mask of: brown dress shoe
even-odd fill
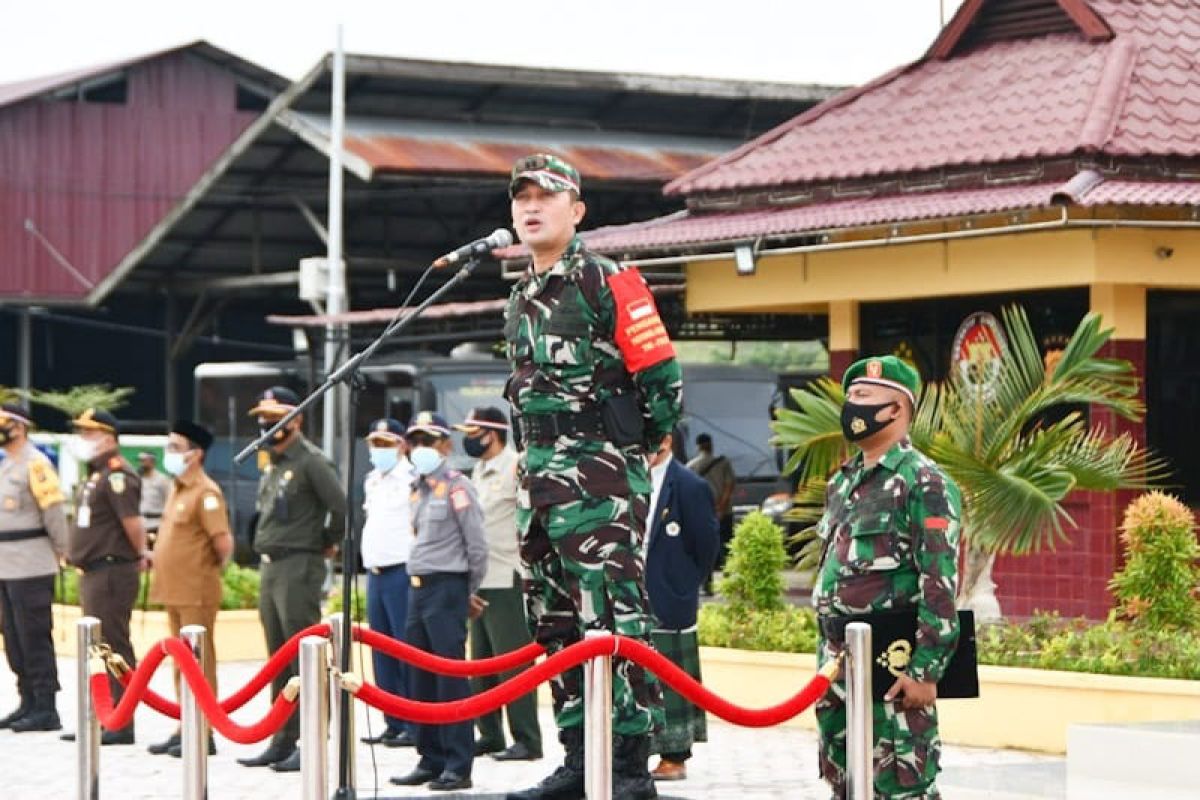
[[[651,777],[656,781],[677,781],[686,779],[687,775],[686,763],[676,762],[663,758],[651,773]]]

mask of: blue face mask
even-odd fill
[[[164,453],[163,466],[166,471],[173,476],[178,477],[186,471],[187,465],[184,453],[168,451]]]
[[[424,446],[420,446],[413,448],[410,454],[410,460],[418,474],[423,475],[428,475],[435,471],[441,464],[444,459],[441,453],[432,447]]]
[[[381,447],[369,447],[369,458],[374,467],[383,472],[389,471],[397,465],[399,457],[399,452],[397,448]]]

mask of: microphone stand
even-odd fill
[[[350,628],[353,612],[353,582],[357,567],[357,553],[354,523],[354,503],[350,502],[354,486],[354,436],[353,431],[358,392],[361,385],[359,370],[386,341],[416,320],[429,306],[470,277],[480,262],[479,257],[471,257],[454,275],[407,315],[405,307],[398,309],[396,315],[381,334],[365,348],[328,375],[324,382],[277,422],[235,456],[234,461],[240,465],[252,454],[266,445],[273,435],[340,383],[346,383],[350,393],[347,424],[345,429],[347,460],[345,483],[346,505],[345,526],[342,545],[342,612],[346,627],[341,642],[341,652],[336,655],[340,670],[347,671],[351,662],[351,641]],[[356,788],[348,785],[354,766],[350,764],[351,744],[348,740],[350,715],[353,711],[351,694],[342,688],[338,731],[338,788],[333,796],[339,800],[353,800]]]

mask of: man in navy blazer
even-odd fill
[[[656,648],[698,681],[701,677],[696,625],[700,590],[713,568],[720,549],[719,529],[710,485],[671,456],[675,437],[668,434],[651,457],[651,475],[653,487],[647,528],[645,580],[651,609],[656,621],[652,639]],[[686,777],[686,762],[691,756],[692,743],[706,741],[706,722],[704,713],[664,685],[665,725],[652,736],[652,751],[660,754],[660,762],[651,775],[658,780],[679,780]]]

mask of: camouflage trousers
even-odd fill
[[[875,797],[881,800],[941,800],[935,782],[939,767],[941,746],[938,734],[936,707],[906,711],[899,702],[888,703],[876,702],[873,706],[874,740],[873,744],[874,786]],[[831,785],[834,800],[843,800],[847,797],[846,776],[846,714],[844,681],[838,680],[816,705],[819,739],[819,767],[821,776]],[[822,641],[819,650],[819,662],[823,664],[835,655],[828,643]]]
[[[534,508],[519,507],[517,514],[521,559],[526,569],[525,596],[532,634],[551,654],[582,639],[587,630],[603,630],[650,642],[652,624],[644,582],[644,562],[640,551],[647,508],[646,496],[636,495],[631,498],[618,496],[601,498],[586,496],[570,503]],[[662,691],[654,676],[629,660],[614,658],[612,680],[614,733],[627,736],[645,734],[662,725]],[[552,679],[551,690],[557,724],[560,729],[582,726],[584,717],[582,668],[575,668]]]

